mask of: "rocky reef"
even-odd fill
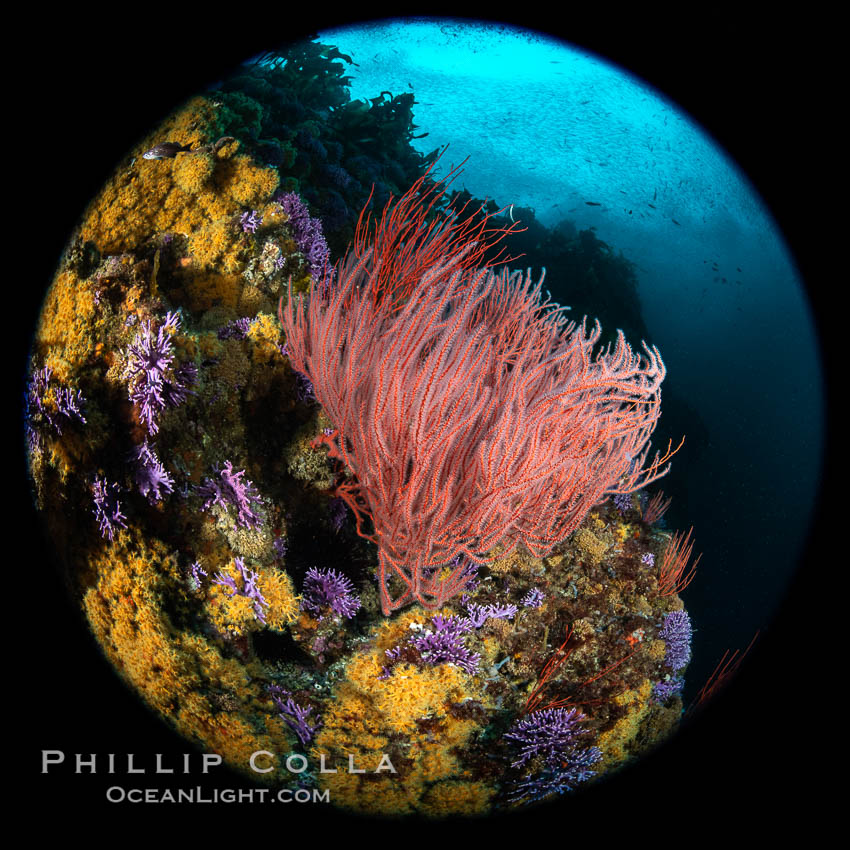
[[[136,145],[88,208],[49,288],[33,343],[26,412],[27,445],[34,499],[92,631],[115,669],[150,707],[188,739],[266,786],[327,789],[332,804],[364,814],[478,815],[533,803],[599,780],[667,738],[682,716],[681,686],[690,651],[690,623],[678,593],[686,582],[690,549],[662,528],[644,493],[612,498],[591,510],[578,530],[543,559],[516,552],[483,565],[468,562],[466,587],[437,611],[411,606],[385,618],[378,595],[376,546],[358,535],[351,512],[333,491],[348,473],[318,443],[334,426],[317,403],[308,380],[291,368],[276,308],[290,280],[293,293],[306,292],[344,251],[371,191],[376,210],[391,194],[402,194],[434,159],[413,153],[412,97],[382,94],[370,103],[348,101],[342,53],[310,43],[270,58],[187,103]],[[293,773],[288,754],[303,754],[308,768]],[[256,752],[278,754],[257,772]]]

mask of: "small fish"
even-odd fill
[[[225,145],[236,140],[234,136],[222,136],[216,142],[203,145],[194,149],[191,148],[191,143],[186,145],[181,145],[175,142],[169,142],[159,143],[143,154],[143,158],[150,160],[173,158],[180,152],[196,153],[194,154],[208,152],[214,155]]]
[[[601,206],[601,203],[597,202],[594,202],[586,201],[585,204],[591,206]]]
[[[168,158],[173,158],[180,152],[191,152],[191,145],[181,145],[175,142],[164,142],[156,145],[143,154],[143,158],[149,160],[156,160]]]

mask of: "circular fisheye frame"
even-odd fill
[[[25,435],[33,496],[92,634],[119,677],[184,740],[199,771],[223,764],[276,800],[318,801],[365,816],[473,816],[516,812],[595,788],[675,735],[729,681],[758,633],[773,617],[800,556],[818,483],[823,404],[820,375],[814,327],[794,262],[763,200],[725,152],[690,116],[646,83],[588,51],[531,31],[484,23],[404,18],[339,29],[261,53],[179,106],[132,147],[82,214],[41,307],[26,379]],[[795,386],[796,405],[777,403],[787,387]],[[65,760],[61,751],[45,751],[46,768]],[[134,801],[116,783],[109,802]],[[751,495],[769,489],[771,506]]]

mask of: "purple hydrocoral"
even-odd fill
[[[299,372],[295,372],[296,382],[296,396],[299,402],[304,403],[316,402],[313,384],[305,375]]]
[[[193,361],[184,361],[173,371],[173,379],[164,381],[163,388],[163,393],[169,406],[176,407],[183,403],[189,395],[195,394],[191,388],[197,382],[198,370]]]
[[[361,606],[360,598],[353,593],[354,588],[349,578],[330,568],[313,568],[308,569],[305,579],[302,597],[302,608],[319,616],[320,621],[324,616],[324,611],[329,609],[341,617],[349,619],[355,615]]]
[[[691,655],[691,647],[692,627],[689,615],[685,610],[671,612],[665,616],[659,635],[666,644],[665,664],[675,672],[682,670],[689,663]]]
[[[307,745],[311,741],[321,724],[321,717],[315,717],[315,725],[310,723],[308,717],[312,711],[311,707],[304,708],[296,703],[291,693],[280,686],[270,685],[268,690],[282,718],[292,731],[296,734],[303,745]]]
[[[240,218],[240,222],[243,232],[247,232],[254,233],[262,223],[262,217],[257,210],[252,210],[243,212]]]
[[[189,583],[192,590],[196,592],[199,592],[202,586],[202,581],[201,576],[207,577],[208,573],[203,569],[199,561],[194,561],[190,568]]]
[[[258,492],[250,480],[242,481],[245,471],[234,472],[231,461],[227,461],[222,468],[215,470],[213,478],[206,478],[198,490],[199,495],[205,500],[201,510],[207,510],[214,505],[219,505],[226,509],[231,505],[237,508],[237,526],[251,528],[259,526],[263,520],[253,507],[262,503]]]
[[[673,696],[681,692],[684,683],[682,678],[667,678],[664,680],[656,683],[653,688],[652,695],[654,700],[659,703],[664,703]]]
[[[79,390],[75,392],[67,388],[60,388],[57,392],[56,401],[57,407],[61,415],[68,420],[76,419],[80,422],[87,423],[80,407],[84,402],[82,394]],[[60,435],[62,430],[58,428]]]
[[[430,623],[433,629],[425,628],[411,637],[403,644],[385,651],[389,664],[382,669],[379,679],[385,679],[390,676],[392,667],[402,661],[420,661],[433,666],[446,663],[453,664],[471,675],[477,673],[481,655],[470,651],[463,643],[463,636],[474,629],[469,619],[453,615],[446,618],[441,615],[435,615]]]
[[[577,749],[571,760],[562,762],[560,766],[548,766],[538,773],[527,776],[512,784],[509,797],[515,803],[529,803],[574,790],[576,786],[596,775],[593,765],[602,759],[601,751],[596,747]]]
[[[466,607],[468,615],[468,620],[473,628],[480,628],[489,619],[511,619],[517,612],[517,606],[512,604],[502,605],[494,604],[482,605],[475,603],[468,603]]]
[[[121,511],[120,503],[117,498],[119,487],[114,483],[109,485],[104,477],[96,476],[93,482],[93,493],[94,507],[93,511],[98,521],[102,536],[112,541],[116,528],[126,528],[126,518]]]
[[[126,365],[124,375],[128,382],[130,400],[139,408],[140,418],[150,434],[155,434],[158,430],[157,418],[166,405],[177,406],[185,399],[197,375],[195,364],[183,365],[173,372],[171,368],[174,358],[172,335],[180,329],[180,318],[176,312],[168,312],[164,323],[154,335],[149,319],[126,350]]]
[[[337,497],[330,500],[328,508],[331,524],[335,532],[339,533],[347,516],[347,511],[345,503],[343,499]]]
[[[75,420],[85,425],[86,421],[82,408],[85,402],[81,392],[64,387],[54,388],[52,394],[56,410],[51,409],[51,405],[44,403],[51,385],[53,372],[48,366],[34,371],[29,382],[25,398],[25,420],[28,445],[32,451],[41,447],[41,439],[36,427],[42,423],[48,424],[61,436],[64,425]]]
[[[617,509],[621,513],[625,513],[632,509],[632,495],[630,494],[615,494],[613,497],[613,501]]]
[[[288,542],[285,537],[275,536],[273,543],[273,547],[276,559],[283,559],[288,550]]]
[[[218,329],[217,336],[219,340],[235,339],[242,340],[246,338],[252,322],[251,317],[244,317],[234,320]]]
[[[316,280],[324,274],[329,264],[330,254],[323,232],[321,221],[311,217],[302,199],[297,193],[291,192],[276,198],[277,202],[288,216],[294,239],[300,253],[305,257],[310,275]]]
[[[134,479],[140,493],[152,503],[159,501],[163,498],[163,491],[169,493],[173,491],[173,480],[169,475],[146,440],[133,450],[131,457],[135,462]]]
[[[239,570],[242,581],[242,588],[238,587],[234,578],[228,574],[220,572],[214,576],[213,583],[229,588],[232,592],[230,596],[240,595],[252,600],[256,619],[265,624],[265,612],[263,606],[269,607],[269,603],[264,598],[257,584],[258,573],[245,567],[242,559],[237,557],[234,561],[235,566]]]
[[[34,370],[31,376],[27,390],[27,401],[32,407],[33,412],[37,412],[47,417],[49,413],[44,403],[44,395],[46,394],[52,374],[52,369],[45,365],[42,369]]]
[[[579,725],[587,718],[576,708],[559,707],[535,712],[515,722],[503,737],[518,749],[518,758],[512,763],[512,767],[521,768],[536,760],[542,769],[513,784],[510,796],[512,800],[528,802],[574,789],[576,785],[590,778],[595,773],[591,766],[601,759],[602,755],[598,747],[583,747],[580,740],[584,733]]]
[[[450,663],[455,665],[471,675],[477,672],[481,654],[470,652],[462,642],[462,636],[474,628],[468,619],[452,615],[447,618],[437,614],[432,620],[433,632],[427,629],[410,639],[410,643],[415,647],[424,661],[431,665]]]
[[[405,643],[385,651],[389,664],[383,668],[380,678],[384,679],[388,677],[393,666],[401,661],[423,661],[429,664],[453,663],[471,675],[477,672],[481,654],[471,652],[463,643],[463,636],[481,627],[490,619],[511,619],[517,612],[517,607],[511,603],[506,605],[467,603],[467,617],[452,615],[447,618],[437,614],[431,621],[432,630],[427,627],[418,634],[411,636]],[[478,568],[472,565],[472,573]]]
[[[529,607],[536,608],[540,607],[546,595],[539,588],[535,587],[529,590],[521,600],[521,604],[525,607]]]

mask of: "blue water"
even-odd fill
[[[449,143],[441,172],[468,156],[461,181],[476,197],[492,197],[500,205],[530,206],[547,227],[567,218],[596,234],[637,264],[644,320],[669,369],[667,383],[698,411],[708,430],[709,444],[696,458],[677,463],[662,487],[674,500],[670,525],[693,525],[697,552],[704,552],[698,577],[684,595],[698,632],[694,642],[694,679],[703,680],[726,647],[744,647],[777,608],[800,557],[819,483],[824,421],[824,388],[815,330],[804,289],[780,232],[751,184],[703,128],[656,90],[598,56],[538,34],[485,24],[405,20],[320,33],[319,41],[337,46],[358,64],[350,69],[352,98],[370,98],[382,91],[415,94],[414,120],[424,137],[413,142],[423,154]],[[558,280],[546,282],[557,299]]]

